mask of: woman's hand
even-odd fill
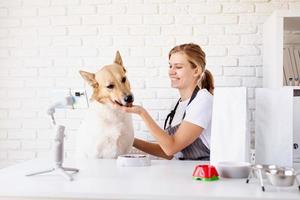
[[[116,103],[112,102],[111,103],[113,108],[123,111],[123,112],[132,113],[136,114],[141,115],[144,110],[144,108],[140,106],[136,105],[133,105],[129,107],[125,106],[122,106]]]

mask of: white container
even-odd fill
[[[118,156],[117,161],[117,165],[123,167],[136,167],[149,166],[151,165],[151,161],[149,157],[149,156],[141,154],[126,154]]]
[[[218,172],[221,177],[228,178],[247,178],[251,170],[251,164],[247,162],[218,162],[216,166]]]
[[[220,88],[216,88],[214,92],[213,110],[212,117],[211,134],[210,163],[214,165],[219,162],[227,161],[234,162],[249,162],[250,148],[250,134],[248,126],[248,116],[247,87],[222,87]]]

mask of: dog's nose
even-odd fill
[[[133,95],[129,94],[131,95],[127,95],[124,97],[124,101],[127,103],[131,103],[135,100],[134,99]]]

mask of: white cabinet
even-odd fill
[[[300,77],[300,11],[275,11],[266,21],[263,28],[263,88],[256,89],[255,133],[256,163],[263,164],[274,164],[282,166],[292,166],[295,161],[300,161],[300,87],[295,85]]]
[[[284,87],[275,89],[267,88],[262,88],[256,89],[256,101],[255,124],[256,134],[255,132],[256,163],[263,164],[275,164],[281,166],[291,166],[300,159],[300,89],[296,89],[292,87]]]
[[[300,11],[276,11],[267,19],[264,25],[263,30],[263,87],[270,88],[279,88],[283,86],[289,85],[289,78],[293,78],[292,79],[293,84],[295,84],[295,80],[300,78],[300,15]]]
[[[296,162],[300,163],[300,90],[296,90],[299,92],[295,92],[295,90],[294,89],[293,107],[293,145],[293,154],[294,162]]]

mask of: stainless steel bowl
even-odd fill
[[[260,164],[256,164],[252,166],[252,169],[255,171],[254,176],[254,177],[259,178],[259,170],[261,174],[261,175],[263,179],[267,178],[266,175],[266,171],[269,170],[277,169],[279,167],[275,165],[272,165]]]
[[[275,169],[279,168],[275,165],[267,165],[261,164],[257,164],[253,166],[254,169],[261,170],[265,170]]]
[[[285,187],[286,186],[290,186],[294,185],[295,180],[297,175],[300,175],[300,174],[297,174],[293,168],[275,168],[273,169],[267,169],[266,171],[266,175],[270,183],[275,186],[281,186]]]

